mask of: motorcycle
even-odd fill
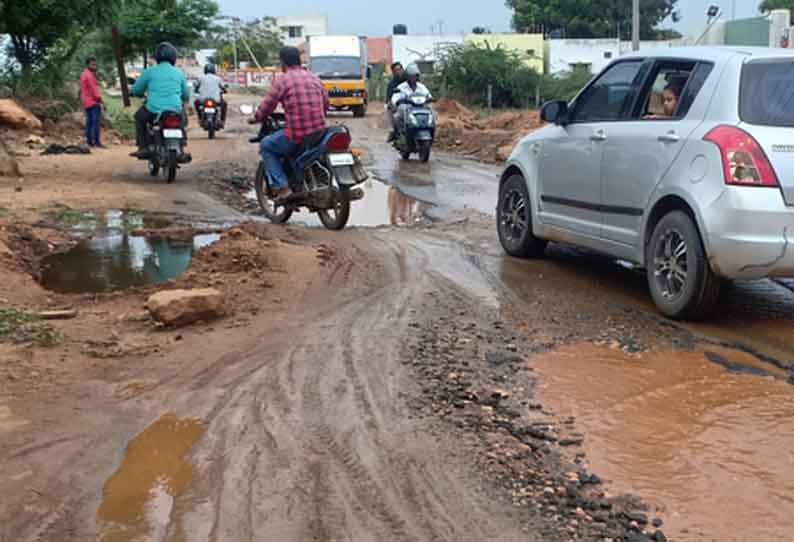
[[[191,162],[191,156],[183,151],[186,143],[182,112],[163,112],[151,123],[147,124],[148,157],[140,159],[148,161],[149,174],[154,178],[162,171],[168,183],[174,183],[177,171],[181,165]]]
[[[221,104],[212,99],[206,99],[200,105],[197,114],[200,126],[208,132],[208,139],[214,139],[216,131],[221,130],[223,127],[221,116]]]
[[[286,223],[296,211],[305,208],[312,213],[317,213],[323,225],[330,230],[342,230],[349,220],[351,202],[364,198],[364,191],[356,186],[367,180],[368,176],[358,155],[350,149],[351,137],[348,129],[344,126],[332,126],[306,137],[303,144],[294,157],[284,160],[284,164],[293,194],[283,201],[275,201],[276,192],[263,161],[259,162],[254,182],[256,196],[264,215],[272,222],[278,224]],[[263,122],[258,136],[251,139],[252,143],[260,143],[263,138],[285,127],[286,123],[284,113],[275,113]]]
[[[415,95],[407,99],[400,100],[397,104],[398,108],[407,105],[409,109],[404,117],[404,121],[398,128],[397,136],[392,144],[404,160],[408,160],[412,153],[418,153],[422,162],[428,162],[431,153],[431,149],[435,139],[435,117],[430,105],[432,99],[426,96]]]

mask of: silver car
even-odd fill
[[[641,52],[619,58],[592,80],[571,103],[553,101],[544,105],[540,116],[550,124],[523,139],[514,149],[501,178],[496,227],[506,253],[522,257],[540,256],[549,240],[583,247],[646,267],[650,292],[659,310],[670,318],[691,319],[707,316],[714,308],[726,280],[794,276],[794,195],[794,54],[782,49],[695,47]]]

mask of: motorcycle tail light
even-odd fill
[[[768,187],[779,187],[779,182],[773,167],[758,141],[748,133],[737,127],[722,125],[713,129],[705,135],[704,140],[715,143],[720,149],[722,155],[725,181],[729,185],[757,186]]]
[[[172,129],[181,128],[182,122],[181,117],[173,115],[164,117],[163,122],[163,127],[165,128]]]
[[[215,102],[212,100],[207,100],[205,104],[206,107],[213,107],[215,106]]]
[[[345,132],[338,132],[332,135],[328,141],[326,146],[329,150],[339,152],[348,150],[351,143],[351,138],[348,132],[344,131]]]

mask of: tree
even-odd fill
[[[472,33],[478,35],[489,34],[490,32],[486,27],[478,26],[477,26],[472,29]]]
[[[219,11],[218,4],[213,0],[127,0],[119,14],[119,29],[124,41],[125,52],[145,55],[154,49],[159,42],[168,41],[179,48],[186,49],[191,48],[202,39],[204,33],[210,29]]]
[[[234,50],[237,46],[238,61],[244,61],[257,63],[262,66],[273,65],[278,62],[278,54],[283,45],[282,39],[274,18],[267,17],[246,23],[238,28],[229,29],[218,37],[217,56],[216,61],[222,64],[232,65],[234,61]]]
[[[471,102],[485,104],[489,85],[493,87],[493,106],[498,107],[526,107],[532,97],[540,81],[540,75],[527,65],[517,52],[500,47],[493,48],[488,45],[470,44],[451,48],[446,53],[441,64],[441,76],[452,93]]]
[[[627,0],[506,0],[506,5],[514,11],[512,23],[514,28],[521,33],[541,28],[546,33],[562,30],[565,36],[571,38],[592,38],[620,36],[625,39],[629,39],[631,34],[632,2]],[[677,0],[641,0],[641,24],[640,33],[642,39],[653,39],[657,37],[655,27],[673,13]]]
[[[794,0],[764,0],[760,5],[759,10],[763,13],[768,13],[771,11],[779,9],[788,9],[794,15]]]
[[[114,2],[99,0],[0,0],[0,34],[9,34],[11,42],[13,54],[25,74],[30,74],[36,66],[41,65],[52,48],[58,44],[63,45],[68,38],[78,38],[80,30],[97,25],[112,7]],[[73,51],[79,47],[79,39],[72,39],[66,46]]]

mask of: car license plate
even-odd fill
[[[344,153],[340,154],[328,154],[329,161],[332,166],[339,166],[354,165],[355,161],[353,155],[349,153]]]
[[[216,109],[214,108],[206,108],[205,111],[207,113],[215,113],[216,111]]]
[[[163,137],[165,138],[172,139],[170,138],[182,139],[183,137],[183,133],[181,129],[167,129],[163,130]]]

